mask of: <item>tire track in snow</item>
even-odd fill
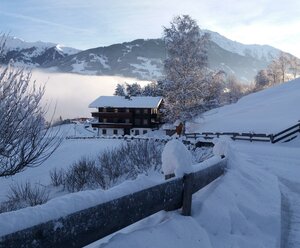
[[[281,248],[296,248],[300,247],[300,184],[298,183],[292,182],[288,180],[280,178],[281,186],[280,184],[280,189],[282,193],[282,231],[281,244]]]

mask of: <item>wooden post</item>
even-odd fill
[[[193,183],[193,173],[189,173],[191,174],[185,174],[183,178],[184,187],[183,188],[183,200],[182,211],[182,215],[187,216],[191,216],[192,195]]]

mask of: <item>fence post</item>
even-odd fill
[[[184,187],[183,188],[183,198],[182,211],[182,215],[187,216],[191,216],[192,197],[193,185],[193,173],[189,173],[191,174],[185,174],[183,178]]]

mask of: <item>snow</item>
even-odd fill
[[[268,134],[272,133],[276,133],[296,124],[300,118],[300,112],[298,107],[300,104],[300,78],[292,81],[255,93],[246,96],[240,99],[237,103],[221,107],[207,112],[195,119],[193,122],[187,123],[187,132],[247,132],[264,133]]]
[[[236,53],[243,56],[249,55],[255,58],[261,59],[265,59],[266,61],[270,62],[275,58],[279,56],[280,50],[275,48],[268,45],[259,45],[253,44],[249,45],[243,44],[239,42],[233,41],[223,36],[216,32],[208,31],[210,30],[205,30],[205,32],[208,32],[211,36],[211,40],[224,49],[231,52]]]
[[[219,138],[214,138],[213,141],[214,146],[213,149],[213,154],[217,156],[222,156],[222,155],[226,156],[228,155],[228,151],[230,143],[232,143],[232,141],[230,137],[226,136],[223,136]]]
[[[279,248],[281,241],[281,195],[278,177],[264,168],[258,163],[253,163],[256,151],[252,152],[253,144],[240,142],[230,144],[228,158],[228,168],[225,175],[193,195],[192,217],[182,217],[178,211],[164,214],[164,219],[160,213],[151,216],[151,222],[138,223],[131,226],[130,231],[124,230],[106,239],[88,247],[116,247],[120,248],[135,247],[192,247],[221,248],[238,247],[249,248],[258,247]],[[207,166],[220,160],[220,158],[214,157],[207,162],[192,166],[200,168]],[[273,149],[274,145],[266,144],[258,148],[262,154]],[[276,150],[279,158],[285,147],[278,147]],[[266,163],[273,168],[273,160]],[[300,157],[299,148],[297,157]],[[242,149],[239,144],[243,144]]]
[[[162,63],[161,59],[147,58],[138,56],[137,59],[141,61],[140,64],[130,64],[131,66],[135,68],[135,69],[132,70],[132,72],[140,74],[142,77],[149,78],[149,76],[151,77],[158,78],[162,76],[162,71],[161,66],[162,68]]]
[[[60,51],[65,54],[70,55],[80,52],[80,50],[62,45],[49,42],[38,41],[36,42],[29,42],[19,38],[10,36],[6,38],[5,50],[9,51],[13,50],[17,50],[28,49],[34,47],[37,49],[33,52],[36,54],[30,54],[33,55],[37,55],[46,50],[52,47],[56,47],[57,50]],[[1,36],[0,34],[0,38],[1,40]]]
[[[91,245],[88,247],[116,247],[120,248],[137,247],[195,247],[218,248],[241,247],[245,248],[262,247],[270,248],[289,247],[299,247],[300,239],[300,210],[299,206],[300,190],[300,136],[290,142],[276,144],[240,141],[229,142],[226,138],[215,140],[215,156],[202,163],[191,166],[191,171],[196,171],[221,161],[219,155],[226,153],[228,165],[224,175],[193,195],[192,217],[184,217],[180,215],[180,210],[171,212],[160,212]],[[206,131],[263,132],[270,133],[277,132],[294,124],[299,120],[299,107],[300,79],[292,81],[245,97],[235,104],[209,111],[188,125],[194,131]],[[140,176],[134,181],[127,181],[107,191],[97,190],[74,193],[55,198],[43,205],[7,213],[0,214],[0,236],[53,218],[57,218],[79,210],[163,182],[163,177],[148,176]],[[49,169],[56,167],[60,168],[69,164],[82,154],[89,152],[91,156],[109,145],[114,148],[121,140],[66,140],[57,152],[39,170],[29,169],[9,179],[1,178],[0,185],[2,200],[10,182],[20,182],[27,179],[41,182],[46,186],[49,182]],[[175,163],[179,166],[190,164],[188,156],[180,147],[179,141],[174,140],[168,143],[162,158],[166,173],[173,172],[176,168]]]
[[[84,209],[89,208],[114,199],[154,186],[162,182],[162,178],[159,179],[142,175],[133,181],[128,180],[113,188],[106,190],[90,190],[73,193],[52,199],[43,205],[39,205],[22,209],[16,211],[8,212],[0,214],[0,236],[3,236],[47,221],[59,218]]]
[[[175,173],[176,177],[180,177],[187,173],[191,172],[192,158],[191,154],[184,144],[180,141],[174,139],[168,142],[167,142],[162,153],[162,169],[164,173],[164,175],[169,175]]]
[[[33,185],[37,185],[47,187],[51,184],[50,173],[54,168],[59,169],[61,168],[66,169],[83,156],[88,157],[93,157],[99,154],[101,151],[119,146],[124,141],[120,140],[100,139],[91,139],[77,140],[67,139],[69,140],[64,140],[60,146],[51,157],[40,166],[36,168],[29,168],[24,171],[13,176],[14,177],[1,178],[0,183],[0,203],[7,200],[7,195],[10,189],[10,185],[19,184],[24,183],[28,181]],[[65,125],[61,126],[61,132],[66,136],[75,134],[74,125],[72,124],[70,125]],[[80,136],[84,135],[84,129],[78,123],[76,126],[76,135]],[[61,192],[50,192],[52,193],[51,197],[55,197],[61,194]]]
[[[125,97],[119,96],[100,96],[89,105],[90,108],[108,107],[117,108],[157,108],[163,99],[160,97],[152,97],[148,96],[138,97],[130,97],[130,99],[126,99]]]

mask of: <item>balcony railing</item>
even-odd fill
[[[92,127],[97,128],[130,128],[132,127],[132,123],[115,123],[103,122],[99,122],[97,123],[92,123]]]

